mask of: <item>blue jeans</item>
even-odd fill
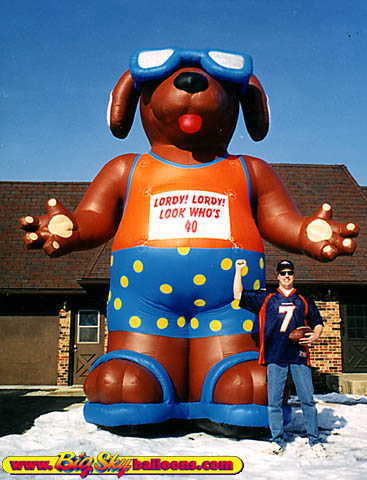
[[[300,401],[304,417],[309,443],[312,446],[321,441],[318,431],[318,427],[317,412],[313,398],[314,389],[312,381],[311,368],[306,365],[289,364],[290,370],[296,389],[297,394]],[[287,379],[288,370],[288,366],[282,366],[272,363],[267,365],[268,391],[268,412],[269,424],[272,436],[270,440],[279,443],[283,443],[283,415],[282,406],[284,391]]]

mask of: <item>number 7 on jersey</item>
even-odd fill
[[[279,313],[285,313],[285,315],[282,323],[280,328],[280,332],[284,332],[286,331],[291,320],[295,309],[296,309],[296,306],[292,305],[280,305],[279,308]]]

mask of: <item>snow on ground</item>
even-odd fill
[[[56,456],[62,452],[74,452],[78,455],[83,452],[92,457],[104,452],[126,456],[238,456],[244,463],[244,470],[233,478],[240,480],[308,480],[312,479],[333,480],[357,480],[367,479],[367,397],[333,393],[315,396],[319,417],[319,425],[322,437],[327,443],[328,457],[324,459],[317,458],[312,455],[306,441],[301,409],[298,404],[297,397],[291,397],[292,413],[292,421],[286,428],[288,444],[285,454],[281,456],[270,455],[262,451],[269,445],[267,441],[247,439],[238,440],[212,436],[204,433],[194,433],[181,437],[176,437],[147,439],[132,437],[121,437],[99,429],[83,420],[82,406],[67,411],[48,413],[38,418],[32,428],[22,435],[10,435],[0,439],[0,461],[9,456]],[[188,480],[223,479],[228,477],[216,474],[210,475],[189,474],[178,477],[174,475],[126,475],[126,478],[134,480],[183,478]],[[45,480],[76,479],[81,477],[72,475],[21,475],[22,480],[39,478]],[[91,480],[117,478],[117,475],[97,475],[88,476]],[[10,479],[10,475],[0,469],[0,479]]]

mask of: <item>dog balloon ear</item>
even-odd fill
[[[270,123],[269,118],[269,110],[267,97],[259,81],[254,74],[252,75],[245,93],[240,100],[241,105],[246,126],[251,138],[255,141],[260,141],[264,139],[268,132]]]
[[[127,136],[131,128],[136,110],[140,94],[134,85],[134,81],[129,71],[126,71],[120,79],[111,93],[107,114],[107,122],[114,136],[122,139]]]

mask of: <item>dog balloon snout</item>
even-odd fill
[[[174,84],[177,89],[185,91],[191,94],[197,93],[205,90],[209,87],[209,83],[207,78],[203,75],[199,73],[193,72],[182,72],[174,79]]]

